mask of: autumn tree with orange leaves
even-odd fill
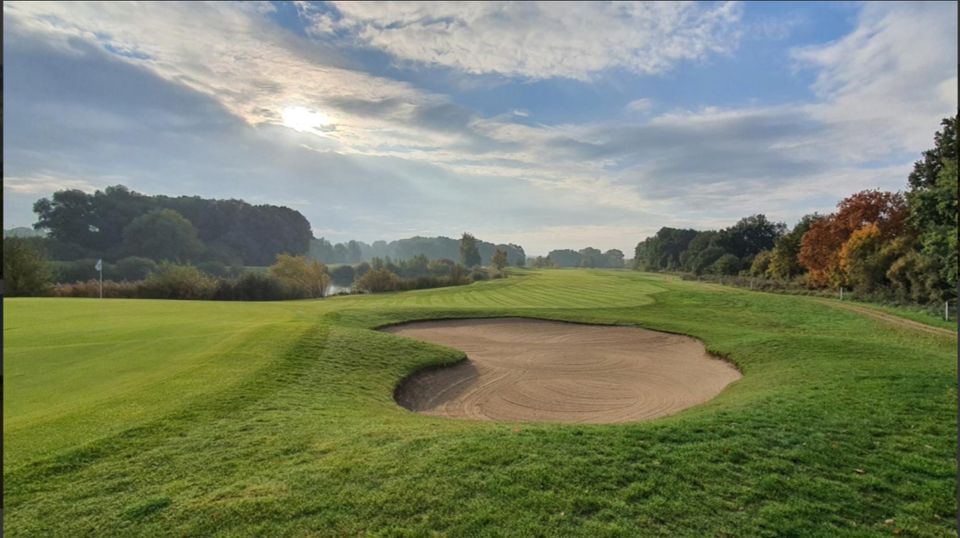
[[[855,232],[868,225],[874,226],[877,239],[883,242],[888,241],[904,233],[907,214],[907,204],[902,194],[873,190],[865,190],[848,197],[839,203],[837,212],[815,222],[803,237],[798,257],[800,264],[809,270],[808,281],[811,285],[820,286],[845,283],[845,277],[841,263],[841,250]]]

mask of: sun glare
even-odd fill
[[[299,106],[286,107],[282,112],[282,120],[284,125],[300,132],[319,132],[332,123],[329,117],[321,112],[315,111]]]

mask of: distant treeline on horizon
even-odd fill
[[[371,244],[354,240],[333,244],[323,238],[311,240],[308,256],[325,264],[352,264],[371,261],[375,258],[399,260],[408,260],[420,255],[432,260],[448,259],[456,262],[460,257],[460,240],[442,236],[432,237],[417,236],[388,242],[383,240],[375,241]],[[482,265],[489,265],[497,248],[506,252],[508,265],[521,267],[527,261],[523,247],[515,244],[496,244],[479,240],[477,243]]]
[[[36,244],[56,266],[55,278],[66,280],[93,278],[91,261],[102,259],[109,264],[133,260],[144,266],[141,260],[164,261],[194,265],[215,276],[236,272],[236,268],[271,265],[280,254],[305,256],[329,265],[369,263],[377,259],[402,261],[424,256],[429,260],[461,260],[460,240],[443,236],[428,237],[418,236],[390,241],[379,240],[370,243],[354,240],[338,243],[313,237],[310,223],[300,212],[286,207],[266,204],[254,205],[235,199],[207,199],[196,196],[145,195],[120,184],[90,193],[74,189],[57,191],[51,197],[38,200],[33,206],[38,219],[33,228],[19,227],[4,231],[4,237],[25,238]],[[482,265],[490,265],[497,249],[505,251],[509,266],[621,268],[625,266],[623,251],[614,249],[603,252],[594,248],[552,250],[546,257],[528,258],[521,245],[488,242],[478,238],[477,245]]]

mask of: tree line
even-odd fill
[[[551,267],[564,268],[582,267],[587,268],[621,268],[625,267],[624,253],[618,249],[611,249],[604,252],[592,247],[587,247],[577,251],[570,249],[558,249],[550,251],[546,257],[540,256],[529,260],[529,265],[539,268],[547,268]]]
[[[634,267],[641,270],[684,272],[699,275],[746,275],[812,289],[845,287],[866,296],[922,303],[956,298],[958,266],[958,224],[957,127],[959,116],[944,119],[934,138],[934,148],[924,152],[907,177],[907,192],[861,191],[840,201],[834,213],[805,215],[791,230],[783,223],[771,222],[762,214],[746,217],[729,228],[703,231],[688,229],[664,228],[636,245]]]
[[[252,205],[241,200],[206,199],[196,196],[180,196],[146,195],[133,191],[121,184],[90,193],[72,189],[58,191],[49,198],[40,199],[33,206],[38,219],[33,228],[47,231],[46,237],[36,239],[52,259],[64,261],[101,258],[111,262],[127,257],[144,257],[158,262],[163,260],[184,263],[212,262],[228,266],[264,266],[273,263],[278,254],[302,255],[308,252],[312,235],[310,224],[301,213],[286,207],[271,205]]]
[[[429,260],[458,260],[460,255],[460,240],[442,236],[432,237],[416,236],[388,242],[381,239],[370,244],[355,240],[334,244],[322,237],[310,241],[309,256],[323,263],[330,264],[355,264],[363,262],[370,262],[375,258],[401,260],[406,260],[422,254]],[[498,248],[506,253],[509,266],[524,266],[526,258],[524,250],[519,244],[498,244],[477,240],[477,248],[481,259],[476,265],[489,265]]]
[[[99,297],[118,298],[204,299],[211,300],[279,300],[323,297],[332,284],[360,293],[373,293],[452,286],[506,276],[507,251],[496,248],[488,267],[482,267],[478,239],[465,232],[458,244],[460,263],[447,259],[429,260],[423,253],[404,261],[378,257],[355,265],[342,264],[330,270],[326,265],[302,255],[279,254],[273,264],[264,271],[254,268],[243,268],[224,274],[212,274],[198,266],[167,260],[156,262],[149,258],[129,257],[101,266],[105,281],[97,280],[93,261],[50,262],[32,243],[33,237],[4,237],[3,275],[8,295],[48,295],[68,297]]]

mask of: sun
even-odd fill
[[[332,122],[329,117],[321,112],[311,110],[301,106],[291,106],[283,109],[282,114],[282,121],[284,125],[300,132],[322,132],[325,128],[331,126]]]

